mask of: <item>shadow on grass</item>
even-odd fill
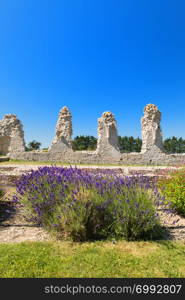
[[[174,244],[174,240],[169,240],[170,239],[166,240],[160,240],[155,242],[157,243],[161,246],[163,246],[168,250],[175,250],[177,251],[178,250],[178,246],[175,242]],[[183,250],[179,251],[179,253],[183,252],[181,251]],[[182,240],[179,242],[183,242]],[[184,240],[184,244],[185,246],[185,242]]]

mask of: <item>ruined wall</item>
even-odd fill
[[[52,146],[60,142],[63,142],[67,147],[72,148],[72,126],[72,117],[68,107],[64,106],[60,111],[59,113],[58,120],[56,126],[56,133],[52,143]]]
[[[142,151],[139,153],[120,153],[118,147],[118,137],[116,121],[113,114],[110,112],[105,112],[98,120],[98,142],[96,151],[73,151],[71,145],[72,126],[71,115],[68,108],[64,107],[60,112],[56,128],[56,134],[48,152],[37,151],[27,152],[16,152],[14,151],[9,154],[12,159],[20,159],[34,161],[61,161],[65,163],[76,164],[84,163],[85,164],[108,164],[129,165],[133,164],[166,165],[170,165],[185,164],[185,153],[181,154],[166,154],[163,150],[162,134],[160,124],[161,118],[161,114],[157,107],[152,104],[148,104],[144,109],[144,115],[141,120],[142,132]]]
[[[23,128],[21,123],[14,114],[8,114],[4,116],[4,117],[0,122],[0,154],[6,155],[10,153],[17,152],[21,152],[25,151],[25,145]]]
[[[122,165],[143,165],[141,164],[148,165],[172,165],[185,164],[185,154],[167,154],[163,153],[160,155],[152,157],[149,153],[145,154],[139,153],[124,153],[119,155],[119,157],[110,157],[104,156],[106,157],[100,155],[95,152],[87,151],[73,151],[69,152],[67,151],[61,152],[62,151],[56,152],[50,152],[52,151],[44,152],[37,152],[31,151],[33,152],[24,152],[20,153],[16,152],[10,154],[10,158],[15,159],[30,161],[43,161],[45,162],[50,161],[55,162],[60,161],[64,163],[75,164],[95,164]]]
[[[141,117],[142,135],[142,148],[141,152],[143,153],[147,151],[153,150],[158,151],[163,151],[163,142],[161,129],[160,125],[161,117],[161,113],[158,108],[158,107],[152,104],[149,104],[145,106],[144,111],[144,115],[142,119]]]
[[[54,138],[51,147],[49,148],[49,152],[51,152],[51,156],[55,156],[54,157],[58,154],[55,153],[60,153],[60,159],[61,161],[61,157],[65,156],[65,152],[66,153],[72,154],[72,132],[73,134],[72,127],[72,117],[68,107],[64,106],[60,111],[59,113],[57,122],[56,127],[55,137]]]
[[[98,135],[97,148],[96,153],[102,156],[107,157],[117,157],[120,155],[119,151],[118,142],[117,125],[114,116],[111,112],[104,112],[100,118],[98,120]]]

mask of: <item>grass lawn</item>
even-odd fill
[[[0,244],[0,277],[5,278],[34,277],[32,278],[73,277],[79,277],[83,278],[88,277],[102,278],[135,277],[166,277],[170,278],[177,277],[185,277],[185,242],[171,241],[145,242],[132,242],[120,241],[114,244],[110,241],[85,243],[55,242],[28,242],[13,244]]]

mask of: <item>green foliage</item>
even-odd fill
[[[82,136],[76,136],[73,141],[72,144],[73,150],[95,150],[97,145],[97,139],[93,136],[84,136],[80,135]]]
[[[132,136],[119,136],[118,139],[119,146],[120,152],[124,153],[135,152],[140,152],[141,150],[142,145],[142,141],[139,137],[135,138]],[[97,140],[98,139],[93,136],[86,136],[80,135],[82,136],[76,136],[73,141],[72,144],[73,150],[77,151],[88,150],[95,150],[97,146]],[[181,138],[178,138],[173,136],[173,137],[165,139],[164,142],[164,148],[167,153],[185,153],[185,140]],[[26,152],[27,151],[37,150],[40,149],[41,143],[34,140],[30,142],[26,148]],[[44,152],[48,150],[48,148],[43,148]]]
[[[28,147],[26,147],[26,151],[31,151],[40,149],[41,143],[34,140],[32,141],[28,144]]]
[[[181,169],[181,170],[171,172],[169,175],[171,175],[163,178],[159,181],[159,186],[161,187],[161,191],[164,196],[174,209],[179,213],[185,216],[185,169]]]
[[[119,141],[119,148],[121,152],[139,152],[141,151],[142,141],[138,136],[138,138],[134,138],[133,136],[128,137],[126,136],[122,137],[120,136],[118,137]]]
[[[118,140],[119,144],[120,151],[123,152],[140,152],[141,150],[141,148],[142,142],[140,138],[128,137],[127,136],[123,137],[119,136]],[[91,136],[77,136],[73,141],[73,150],[95,150],[97,145],[97,140],[95,137]]]
[[[176,241],[138,242],[132,242],[120,241],[113,244],[111,241],[102,241],[87,243],[82,243],[60,242],[53,241],[51,242],[35,242],[13,243],[0,243],[0,277],[3,278],[119,278],[185,278],[185,262],[184,258],[185,246],[184,242]]]
[[[136,152],[140,152],[141,150],[142,145],[142,141],[139,137],[135,138],[132,136],[119,136],[118,138],[119,148],[122,153]],[[95,150],[97,145],[97,140],[95,137],[91,136],[85,136],[81,135],[74,138],[73,143],[73,150]],[[185,153],[185,140],[181,138],[178,138],[173,136],[173,137],[165,139],[164,142],[164,148],[167,153]]]
[[[155,210],[150,197],[147,192],[137,190],[127,191],[120,197],[114,200],[111,205],[106,205],[110,196],[104,197],[100,196],[96,191],[83,189],[78,193],[76,205],[71,206],[72,199],[70,193],[66,202],[64,205],[59,205],[52,216],[47,214],[45,217],[45,221],[51,230],[54,223],[58,233],[64,235],[66,235],[74,241],[85,241],[90,239],[123,238],[127,240],[148,239],[159,237],[159,225],[155,217]],[[129,198],[131,203],[126,203],[127,197]]]
[[[183,137],[178,138],[174,136],[173,137],[165,139],[164,142],[164,148],[167,153],[185,153],[185,140],[181,138]]]

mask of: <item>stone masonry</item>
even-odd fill
[[[185,153],[179,154],[166,154],[163,150],[163,146],[161,128],[160,126],[161,114],[158,108],[153,104],[148,104],[144,109],[144,115],[141,120],[142,132],[142,149],[140,153],[135,152],[129,153],[120,153],[118,146],[118,137],[116,120],[111,112],[105,112],[98,120],[98,138],[97,149],[94,151],[72,151],[72,128],[71,113],[67,107],[63,107],[59,114],[59,116],[56,128],[56,134],[51,146],[47,152],[41,151],[24,152],[23,131],[17,129],[17,126],[13,126],[13,129],[7,134],[3,133],[8,129],[5,121],[1,121],[0,126],[0,136],[4,138],[8,136],[9,139],[0,143],[4,145],[0,150],[5,154],[9,153],[9,157],[13,159],[17,159],[33,161],[59,161],[72,164],[102,164],[135,165],[139,165],[143,164],[152,165],[170,165],[185,164]],[[10,117],[5,116],[5,120]],[[17,119],[20,129],[20,123]],[[15,141],[15,136],[17,137],[16,142]]]
[[[68,107],[64,106],[60,111],[58,116],[58,120],[56,126],[56,131],[55,136],[52,143],[51,147],[49,149],[50,152],[53,153],[62,153],[62,155],[63,157],[64,153],[72,152],[72,127],[72,117]],[[63,158],[61,157],[58,159],[62,159]]]
[[[25,145],[23,128],[21,123],[14,114],[8,114],[4,116],[4,117],[0,122],[0,154],[3,155],[16,152],[17,153],[23,153],[25,150]]]
[[[56,132],[52,145],[62,141],[65,144],[69,147],[73,146],[72,145],[72,117],[68,107],[64,106],[60,111],[59,113],[58,120],[56,126]]]
[[[163,151],[163,143],[161,129],[160,125],[161,117],[161,113],[156,106],[152,104],[149,104],[145,106],[144,111],[144,115],[142,119],[141,118],[142,130],[142,148],[141,152],[145,152],[153,149],[156,151]]]
[[[98,135],[97,148],[96,152],[100,155],[107,156],[118,156],[120,155],[119,151],[118,142],[117,125],[114,116],[111,112],[104,112],[100,118],[98,120]]]

